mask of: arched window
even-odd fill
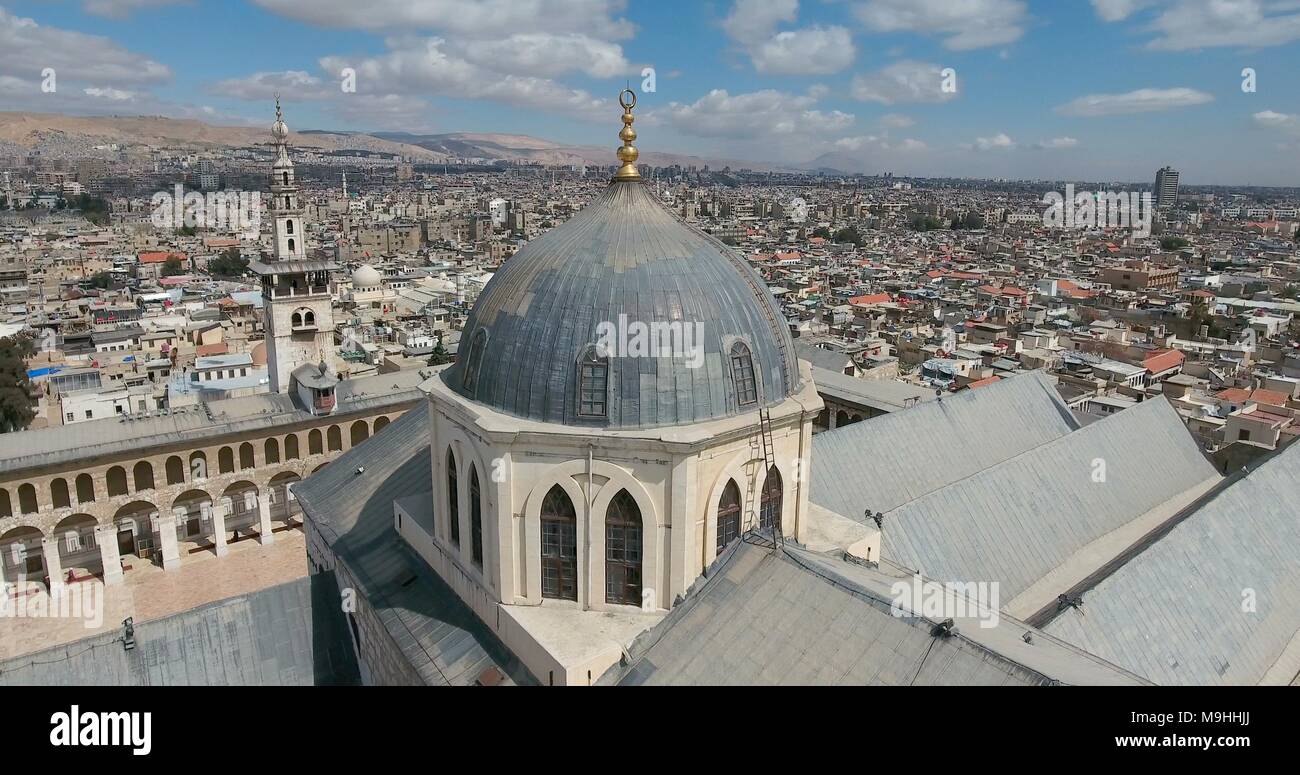
[[[264,447],[264,456],[266,464],[274,464],[280,462],[280,452],[278,439],[271,438],[266,440]]]
[[[760,510],[760,528],[771,528],[781,521],[783,488],[781,475],[776,467],[772,466],[768,471],[762,490]]]
[[[351,441],[351,445],[355,446],[369,438],[369,427],[364,420],[357,420],[351,427],[350,433]]]
[[[283,177],[283,185],[290,185],[289,177],[289,173],[286,171],[282,173]]]
[[[291,235],[294,234],[294,220],[290,219],[286,221],[287,233]]]
[[[93,478],[88,474],[83,473],[77,476],[75,481],[78,503],[89,503],[95,501],[95,495]]]
[[[390,419],[386,416],[380,416],[374,420],[374,431],[377,433],[390,424]]]
[[[543,501],[541,509],[541,550],[542,596],[546,598],[577,600],[576,526],[576,513],[574,504],[562,487],[557,484],[551,488]]]
[[[731,349],[731,359],[732,375],[738,404],[742,406],[757,403],[757,389],[752,359],[750,350],[745,344],[737,342]]]
[[[741,514],[741,494],[738,486],[734,480],[730,480],[726,486],[720,499],[717,515],[717,532],[716,545],[717,553],[721,554],[726,547],[740,536]]]
[[[327,431],[327,447],[329,451],[342,451],[341,432],[339,426],[330,426]]]
[[[463,376],[463,388],[471,396],[476,397],[478,384],[479,372],[484,349],[486,345],[487,333],[485,329],[480,328],[473,336],[467,355]]]
[[[146,461],[140,461],[134,466],[133,471],[134,487],[136,491],[151,490],[155,487],[152,465]]]
[[[284,451],[284,456],[285,460],[293,460],[300,459],[298,440],[296,434],[289,434],[285,436]]]
[[[578,402],[578,415],[584,417],[607,417],[608,360],[600,356],[596,348],[592,347],[587,350],[579,361],[578,374],[579,379]]]
[[[295,244],[295,240],[291,237],[288,241],[288,250],[290,254],[296,252]]]
[[[218,456],[220,474],[232,473],[235,469],[234,458],[234,451],[229,447],[221,447]]]
[[[29,483],[25,483],[19,486],[18,492],[20,511],[24,514],[33,514],[38,512],[39,508],[37,500],[35,487]]]
[[[309,310],[304,313],[304,323],[309,326],[314,325],[315,321],[314,312]]]
[[[208,472],[206,458],[206,454],[201,451],[196,451],[191,454],[189,459],[190,465],[190,478],[193,480],[201,480],[208,478]]]
[[[323,439],[321,431],[317,429],[310,430],[308,441],[309,451],[309,455],[323,454]]]
[[[177,456],[170,456],[165,462],[165,478],[168,485],[179,484],[185,482],[185,471],[183,461]]]
[[[241,470],[247,469],[251,469],[255,467],[255,457],[254,448],[251,443],[246,442],[241,444],[239,451],[239,464]]]
[[[0,489],[0,517],[9,517],[13,516],[12,503],[7,489]]]
[[[107,471],[106,480],[108,493],[109,497],[127,494],[128,488],[125,470],[120,466],[113,466]]]
[[[291,320],[292,327],[298,328],[302,326],[302,316],[300,312],[295,311],[292,315]]]
[[[456,463],[453,453],[449,448],[447,455],[447,480],[449,525],[451,541],[456,545],[460,543],[458,477]]]
[[[605,538],[605,551],[606,603],[641,605],[642,572],[642,522],[639,508],[630,493],[624,488],[611,500],[606,513]]]
[[[481,568],[483,564],[482,515],[480,486],[476,467],[471,463],[471,475],[469,492],[471,512],[471,554],[473,562]]]
[[[66,480],[62,478],[57,478],[52,481],[50,486],[51,492],[51,502],[54,508],[66,508],[71,506],[69,492]]]

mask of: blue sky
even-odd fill
[[[281,92],[293,128],[521,133],[568,143],[615,147],[619,122],[615,96],[626,81],[640,87],[643,67],[655,68],[656,90],[641,95],[637,122],[642,149],[794,164],[822,157],[853,160],[864,170],[916,175],[1148,181],[1164,163],[1180,168],[1187,183],[1300,185],[1300,1],[1284,0],[545,0],[0,0],[0,109],[96,114],[160,114],[225,123],[270,124],[272,93]],[[357,71],[355,93],[339,88],[344,67]],[[53,95],[40,88],[46,66],[58,75]],[[1256,72],[1256,91],[1242,91],[1243,68]],[[956,91],[943,89],[946,68],[955,72]]]

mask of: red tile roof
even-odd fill
[[[142,264],[165,263],[169,257],[174,256],[184,263],[188,258],[185,253],[172,251],[170,252],[152,252],[140,253],[137,260]]]

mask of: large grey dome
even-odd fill
[[[456,365],[442,373],[446,384],[461,395],[508,414],[545,422],[616,428],[643,428],[691,423],[733,416],[779,402],[799,389],[800,377],[787,324],[761,278],[731,248],[687,225],[648,194],[641,182],[617,181],[569,221],[528,243],[489,282],[475,304],[462,335]],[[611,328],[638,323],[699,324],[699,347],[650,358],[631,348],[608,352],[607,380],[579,378],[580,364],[600,355],[595,346]],[[756,379],[747,386],[743,359],[748,352]],[[604,391],[603,402],[578,404],[585,388],[585,399]]]

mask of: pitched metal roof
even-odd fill
[[[305,578],[221,601],[167,617],[135,624],[136,648],[131,651],[124,650],[119,629],[32,654],[0,662],[0,685],[122,686],[305,685],[358,684],[358,671],[340,616],[329,616],[338,611],[338,589],[328,587],[328,578]]]
[[[1294,443],[1242,478],[1224,487],[1152,545],[1084,593],[1082,610],[1067,609],[1043,629],[1163,685],[1235,685],[1260,683],[1267,675],[1269,683],[1292,683],[1300,676],[1295,656],[1285,665],[1278,658],[1300,633],[1300,564],[1295,553],[1300,545],[1300,443]]]
[[[776,553],[753,534],[723,554],[707,576],[663,621],[634,641],[626,664],[613,667],[599,680],[599,684],[656,685],[1038,685],[1054,683],[1141,683],[1140,679],[1066,645],[1041,637],[1030,647],[1020,639],[1028,627],[1005,616],[992,631],[961,624],[953,637],[937,638],[931,634],[935,622],[916,616],[895,616],[891,611],[891,579],[870,568],[789,546]]]
[[[1004,605],[1090,543],[1192,489],[1219,478],[1168,401],[1161,396],[1040,446],[908,503],[885,516],[881,554],[885,559],[939,581],[998,581]],[[1093,475],[1104,464],[1104,482]]]
[[[357,579],[361,591],[413,668],[429,685],[470,685],[489,667],[496,666],[515,683],[533,683],[533,678],[495,636],[434,572],[397,537],[393,525],[393,500],[417,497],[431,488],[431,461],[428,443],[428,404],[423,402],[375,435],[294,487],[294,492],[312,525]]]
[[[690,226],[662,206],[639,182],[614,182],[597,199],[565,223],[530,242],[506,262],[479,297],[464,328],[464,343],[456,365],[444,374],[445,382],[457,392],[508,414],[539,421],[613,428],[643,428],[683,424],[733,416],[756,407],[738,405],[731,374],[730,349],[737,339],[750,347],[761,398],[771,405],[798,391],[800,378],[789,331],[778,305],[756,273],[731,248]],[[578,416],[577,361],[599,339],[601,323],[616,326],[635,337],[631,325],[675,324],[698,338],[688,352],[655,358],[616,350],[609,363],[608,418],[595,420]],[[474,355],[476,338],[486,335],[475,387],[464,385],[465,363]],[[702,361],[695,361],[696,346],[702,353]]]
[[[885,512],[1009,458],[1076,430],[1078,425],[1050,381],[1040,372],[1033,372],[905,410],[816,435],[813,439],[810,498],[814,503],[861,522],[864,509]]]

